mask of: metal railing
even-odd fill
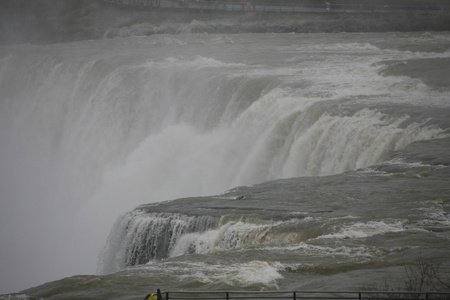
[[[320,300],[390,300],[394,299],[409,300],[450,300],[450,293],[438,292],[415,292],[393,291],[366,291],[356,292],[334,291],[263,291],[261,292],[249,291],[167,291],[161,294],[163,300],[188,300],[192,299],[211,300],[218,300],[216,299],[229,300],[245,299],[249,300],[270,299],[290,299],[295,300],[299,299]]]
[[[406,12],[412,14],[450,14],[450,2],[445,2],[431,3],[425,0],[420,2],[416,1],[410,5],[382,5],[380,1],[354,1],[333,3],[333,0],[321,0],[313,3],[300,1],[295,2],[267,0],[183,0],[102,0],[106,3],[119,5],[125,7],[161,8],[182,9],[222,10],[231,11],[250,11],[283,12],[334,12],[357,13],[402,13]]]

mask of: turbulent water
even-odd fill
[[[158,288],[165,290],[357,290],[374,283],[403,282],[404,266],[421,258],[435,263],[446,276],[450,273],[450,166],[450,33],[440,33],[168,35],[111,39],[39,46],[27,45],[0,48],[0,276],[2,293],[25,291],[6,299],[141,299],[149,291]]]

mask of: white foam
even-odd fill
[[[214,230],[209,230],[205,232],[199,233],[186,234],[178,240],[170,256],[176,256],[186,254],[192,251],[198,254],[212,253],[217,251],[221,251],[238,249],[244,246],[263,243],[263,239],[267,231],[268,231],[279,223],[273,224],[255,224],[240,222],[227,222],[227,223]]]
[[[423,207],[415,209],[424,212],[427,219],[424,219],[418,224],[423,226],[438,225],[446,227],[450,225],[450,215],[445,210],[445,206],[444,201],[440,200],[434,201],[429,201],[421,203]]]
[[[254,261],[235,263],[221,264],[220,262],[214,263],[190,262],[177,262],[176,264],[169,262],[165,262],[151,263],[147,266],[140,266],[139,269],[145,269],[150,267],[152,271],[171,276],[171,278],[180,282],[187,281],[198,281],[204,283],[214,283],[218,285],[226,285],[243,288],[253,286],[277,288],[277,280],[284,278],[279,272],[280,264],[276,262],[270,263],[263,261],[254,260]]]
[[[233,276],[232,281],[233,285],[237,285],[243,287],[255,284],[261,283],[269,285],[276,285],[276,279],[282,279],[283,277],[277,270],[277,268],[272,266],[266,262],[257,261],[253,261],[242,265],[237,272],[236,276]]]
[[[16,294],[14,295],[0,295],[0,300],[27,300],[31,299],[31,297],[25,294]]]
[[[295,49],[297,51],[332,52],[330,53],[342,52],[347,54],[356,52],[360,54],[363,53],[380,53],[380,48],[371,44],[367,42],[363,43],[355,42],[350,42],[348,43],[317,43],[305,44],[300,46],[296,46]]]
[[[401,251],[404,248],[381,248],[370,246],[342,246],[338,244],[335,246],[324,246],[313,244],[321,238],[317,238],[306,242],[301,242],[295,245],[273,246],[265,246],[260,249],[271,251],[277,251],[281,253],[290,252],[301,257],[315,258],[320,259],[331,256],[345,260],[355,261],[359,263],[367,261],[384,255],[387,253]],[[292,265],[290,264],[283,264],[284,267]]]
[[[323,235],[316,239],[339,239],[354,238],[352,239],[365,238],[370,237],[376,235],[385,234],[391,232],[398,232],[405,231],[404,222],[402,221],[397,221],[389,223],[382,221],[370,221],[366,223],[359,222],[343,226],[335,233]]]
[[[156,67],[165,69],[171,67],[175,67],[175,69],[184,69],[188,68],[193,71],[202,69],[207,68],[229,68],[244,67],[247,65],[240,63],[226,63],[216,59],[208,57],[197,55],[192,58],[186,58],[182,56],[178,57],[165,57],[163,61],[147,61],[146,66],[150,68]]]

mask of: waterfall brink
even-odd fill
[[[220,192],[233,186],[256,183],[277,178],[335,174],[377,163],[385,154],[402,148],[415,141],[440,137],[443,132],[439,127],[427,123],[427,117],[415,119],[407,115],[399,116],[381,112],[377,109],[355,106],[344,96],[331,100],[329,91],[318,91],[315,83],[304,81],[292,83],[292,70],[281,68],[275,72],[255,69],[242,64],[226,63],[210,58],[197,56],[193,59],[167,58],[163,61],[118,59],[109,61],[96,57],[54,57],[41,53],[22,60],[21,54],[2,57],[1,87],[4,92],[1,104],[1,136],[4,141],[2,160],[3,164],[16,164],[24,168],[13,168],[19,177],[35,163],[37,170],[47,172],[57,180],[64,178],[61,184],[73,197],[86,199],[94,192],[110,197],[122,193],[134,193],[133,200],[126,205],[125,209],[150,201],[157,201],[190,195],[203,195]],[[35,182],[35,176],[31,174],[29,180]]]
[[[115,232],[108,241],[107,249],[115,249],[112,251],[106,252],[102,255],[101,272],[106,273],[119,270],[127,266],[132,266],[146,263],[153,259],[164,259],[169,257],[180,237],[187,234],[209,230],[217,225],[217,220],[208,216],[202,217],[189,217],[176,214],[145,214],[141,211],[134,211],[126,214],[115,223],[113,231]]]
[[[320,235],[321,230],[315,229],[301,218],[295,217],[281,221],[265,220],[256,216],[248,217],[235,215],[211,216],[189,216],[176,213],[151,213],[153,206],[139,208],[120,217],[113,227],[99,263],[99,272],[103,274],[118,271],[126,267],[149,263],[155,260],[160,260],[187,254],[204,254],[243,248],[253,245],[261,245],[274,246],[298,243]]]

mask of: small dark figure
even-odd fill
[[[163,299],[160,289],[157,289],[157,300],[162,300]]]

